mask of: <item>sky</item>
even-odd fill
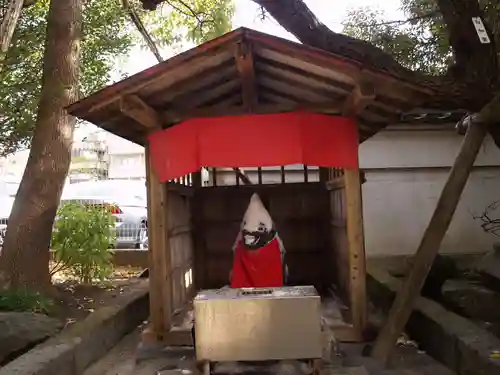
[[[403,19],[404,17],[400,9],[400,0],[385,0],[382,2],[378,0],[305,0],[306,3],[318,18],[334,31],[339,32],[342,30],[342,21],[346,18],[347,12],[351,9],[356,9],[362,7],[376,8],[384,11],[388,19],[393,20]],[[249,28],[266,33],[296,41],[293,35],[284,30],[273,18],[267,17],[262,21],[259,16],[260,14],[259,7],[251,0],[235,0],[235,15],[233,19],[233,28],[235,29],[243,26]],[[133,74],[143,70],[157,63],[157,61],[150,51],[144,50],[139,48],[135,48],[130,55],[128,61],[124,61],[120,66],[129,74]],[[162,57],[167,58],[181,51],[173,51],[167,48],[162,50]]]
[[[317,17],[325,24],[333,30],[339,33],[342,29],[342,23],[350,9],[356,9],[362,7],[368,7],[383,10],[388,20],[395,20],[404,19],[404,16],[400,10],[400,0],[385,0],[382,2],[378,0],[305,0],[306,3]],[[297,40],[291,34],[286,31],[271,17],[267,17],[262,21],[259,16],[260,14],[259,7],[251,0],[235,0],[235,15],[233,19],[233,28],[235,29],[243,26],[249,28],[273,35],[293,40]],[[137,47],[132,50],[128,58],[122,58],[116,65],[129,76],[157,64],[157,60],[150,51]],[[93,126],[81,126],[75,135],[77,139],[86,136],[88,132],[97,129]],[[182,51],[165,48],[161,51],[163,58],[168,58]],[[118,71],[113,78],[114,81],[120,80]]]

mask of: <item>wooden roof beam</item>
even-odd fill
[[[342,111],[342,115],[348,117],[355,117],[365,109],[369,105],[374,101],[376,97],[375,88],[371,82],[367,81],[360,81],[354,88],[351,93],[347,98],[344,103]]]
[[[162,129],[162,125],[163,123],[160,116],[157,111],[144,102],[139,96],[135,95],[127,95],[120,98],[119,107],[120,105],[120,112],[127,117],[135,121],[150,130]]]
[[[177,123],[192,118],[205,117],[234,116],[243,115],[248,113],[242,106],[232,105],[224,106],[220,105],[210,107],[178,110],[168,110],[161,113],[166,123]],[[333,114],[342,114],[343,102],[338,102],[332,101],[313,103],[294,103],[289,101],[283,103],[261,104],[253,110],[253,114],[266,114],[290,112],[300,110],[308,110],[313,112]]]
[[[366,328],[367,324],[367,311],[365,277],[366,273],[365,252],[363,236],[362,195],[361,190],[362,178],[358,164],[358,168],[344,168],[345,198],[347,210],[347,216],[346,229],[349,252],[349,270],[350,277],[353,281],[350,291],[351,306],[351,318],[357,338],[361,339]],[[352,118],[357,121],[360,113],[371,103],[375,100],[376,97],[374,85],[370,81],[360,80],[355,86],[351,93],[346,99],[343,106],[342,114],[343,116]],[[358,130],[361,130],[358,123]]]
[[[206,103],[217,100],[218,98],[226,95],[236,90],[240,85],[239,79],[237,78],[220,84],[214,87],[209,89],[205,89],[201,92],[197,93],[191,93],[187,95],[182,95],[172,101],[172,108],[190,108],[203,107]]]
[[[241,41],[236,44],[235,55],[235,61],[238,72],[241,78],[242,92],[242,98],[243,106],[247,112],[251,112],[257,106],[258,102],[257,83],[256,84],[255,73],[254,60],[251,43],[244,37]]]

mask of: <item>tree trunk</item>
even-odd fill
[[[5,241],[0,260],[4,287],[16,288],[25,287],[34,290],[44,290],[50,286],[49,265],[49,249],[53,224],[63,187],[69,170],[75,118],[67,114],[65,107],[77,99],[80,49],[79,45],[81,36],[82,0],[51,0],[47,23],[47,35],[44,58],[42,88],[35,129],[28,161],[14,204],[9,220]]]
[[[424,107],[443,109],[465,109],[477,111],[494,97],[491,88],[497,84],[496,50],[493,41],[489,44],[480,43],[470,17],[482,17],[482,12],[477,1],[461,0],[436,0],[450,33],[450,43],[453,49],[457,63],[448,73],[442,76],[430,76],[414,72],[400,65],[391,55],[364,41],[334,32],[321,23],[302,0],[252,0],[261,6],[287,30],[303,43],[365,64],[368,68],[377,69],[397,76],[411,82],[423,85],[436,91],[428,103],[423,103]]]
[[[1,21],[0,28],[0,71],[2,70],[2,66],[9,47],[19,18],[24,4],[24,0],[11,0],[7,9]]]

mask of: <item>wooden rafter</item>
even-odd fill
[[[259,73],[259,84],[267,90],[264,91],[273,91],[281,94],[282,95],[300,100],[300,98],[307,98],[312,101],[317,102],[324,101],[333,97],[335,97],[333,93],[326,95],[326,93],[318,93],[308,87],[304,85],[298,84],[294,84],[278,77],[276,77],[266,73]]]
[[[344,103],[342,112],[343,116],[352,117],[356,116],[375,100],[376,95],[374,86],[371,82],[367,81],[360,81],[354,88],[350,95],[346,99]]]
[[[231,93],[236,91],[240,84],[239,79],[235,79],[225,82],[221,83],[213,87],[205,89],[201,92],[195,95],[187,96],[172,101],[173,108],[194,108],[201,107],[205,106],[208,102],[214,101]]]
[[[240,77],[242,90],[241,94],[243,110],[244,112],[251,113],[257,107],[258,103],[257,85],[256,84],[254,62],[251,44],[244,37],[240,42],[236,44],[234,54],[235,64]],[[250,185],[251,181],[244,171],[237,167],[232,168],[235,172],[237,177],[246,185]]]
[[[239,43],[236,44],[235,53],[235,61],[237,69],[241,79],[242,91],[242,98],[243,106],[249,113],[258,105],[258,98],[256,81],[255,76],[254,62],[251,44],[246,39],[242,39]]]
[[[126,116],[134,120],[150,130],[161,129],[162,127],[162,122],[161,118],[155,109],[152,108],[142,100],[139,96],[135,95],[128,95],[120,98],[120,112]]]
[[[242,115],[248,113],[242,106],[222,106],[218,105],[212,107],[178,111],[170,110],[162,112],[162,117],[165,122],[174,123],[186,120],[190,118],[205,117],[232,116]],[[267,114],[289,112],[299,110],[307,110],[317,112],[335,114],[340,114],[343,107],[343,101],[328,101],[330,102],[314,103],[291,103],[293,102],[278,104],[261,104],[251,113],[258,114]]]
[[[208,90],[221,84],[221,82],[232,80],[237,78],[237,71],[234,64],[229,64],[232,60],[228,60],[221,64],[210,68],[198,74],[195,74],[187,78],[175,83],[166,89],[151,94],[148,102],[155,104],[159,104],[174,101],[182,102],[192,98],[203,90]]]

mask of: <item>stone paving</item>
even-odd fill
[[[194,358],[193,351],[189,348],[165,349],[160,356],[157,352],[149,357],[143,353],[142,358],[136,361],[136,350],[139,339],[139,332],[134,332],[127,336],[104,357],[86,370],[84,375],[185,375],[196,374],[194,367]],[[365,358],[360,355],[363,346],[355,344],[345,344],[340,347],[345,356],[337,358],[331,366],[322,371],[322,375],[454,375],[452,372],[425,354],[418,351],[414,348],[398,348],[395,354],[393,369],[384,369],[377,363],[369,358]],[[296,361],[288,361],[265,367],[254,367],[232,363],[216,364],[213,373],[221,375],[226,374],[264,375],[268,374],[279,375],[305,375],[309,373],[307,365]]]

